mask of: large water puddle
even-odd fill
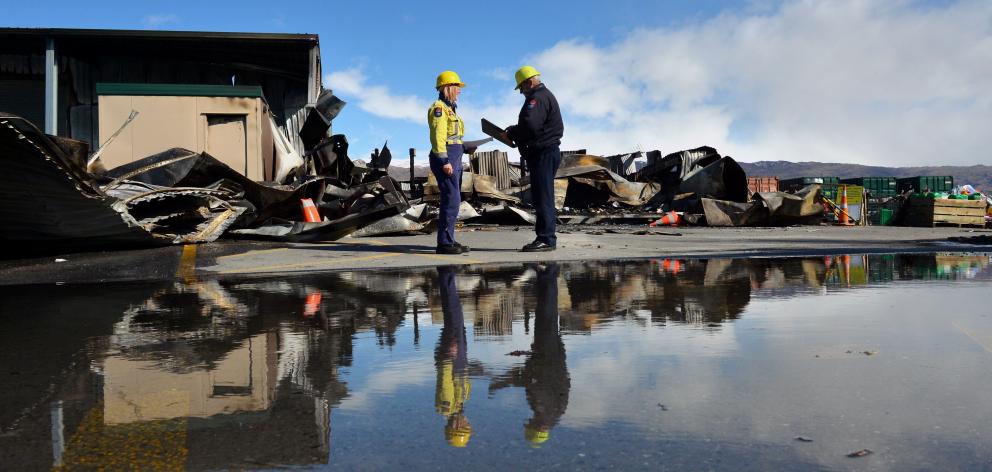
[[[933,254],[925,255],[846,255],[823,258],[673,260],[536,264],[395,271],[342,272],[290,278],[188,281],[176,284],[0,287],[0,468],[7,470],[76,469],[227,469],[297,467],[356,469],[504,469],[528,467],[702,470],[866,469],[889,470],[975,470],[992,468],[992,289],[989,254]]]

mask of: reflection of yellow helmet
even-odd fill
[[[525,425],[524,432],[525,439],[530,443],[532,447],[538,447],[550,438],[550,431],[543,428],[536,428],[529,425]]]
[[[436,82],[436,88],[439,89],[444,86],[449,85],[455,85],[460,87],[464,87],[465,85],[461,80],[457,73],[450,71],[442,71],[438,76]]]
[[[445,428],[445,437],[449,445],[460,448],[466,447],[470,439],[472,431],[470,424],[463,427],[453,427],[450,422]]]
[[[519,89],[522,83],[528,79],[540,75],[540,74],[534,67],[530,66],[524,66],[515,72],[515,79],[517,84],[515,89]]]

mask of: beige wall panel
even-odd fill
[[[186,148],[198,152],[208,151],[208,144],[212,146],[216,157],[253,180],[271,179],[271,158],[272,150],[271,135],[265,139],[264,102],[259,98],[155,96],[99,96],[99,134],[101,143],[110,137],[127,118],[132,109],[140,114],[103,154],[102,162],[109,169],[176,147]],[[242,117],[240,129],[229,123],[216,129],[212,142],[208,143],[208,116],[235,115]],[[269,165],[265,165],[264,149],[268,149]],[[222,124],[220,118],[213,118],[214,125]]]
[[[195,100],[189,97],[143,96],[133,96],[132,105],[140,114],[130,126],[132,130],[132,143],[131,162],[176,147],[196,150],[196,134],[195,122],[190,118],[195,116]]]
[[[227,114],[203,114],[206,128],[205,133],[205,151],[215,158],[234,169],[247,175],[247,153],[246,146],[247,132],[246,127],[247,115]]]
[[[264,170],[261,160],[261,137],[259,131],[259,116],[261,99],[255,98],[223,97],[197,97],[197,112],[200,116],[199,123],[198,141],[201,145],[203,150],[207,150],[207,115],[245,115],[245,147],[247,159],[241,162],[239,166],[231,166],[253,180],[264,180]],[[219,143],[215,140],[214,145]]]
[[[99,121],[98,136],[99,144],[95,143],[91,146],[91,150],[96,151],[127,119],[132,109],[132,96],[100,96],[98,100],[98,111]],[[129,125],[102,154],[101,161],[108,170],[125,163],[131,162],[132,134],[134,129]],[[141,115],[134,120],[142,119]]]

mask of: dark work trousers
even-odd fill
[[[527,169],[531,172],[530,180],[532,201],[536,212],[536,220],[535,231],[537,236],[536,240],[543,242],[552,246],[556,246],[556,214],[554,198],[554,178],[561,161],[560,149],[555,146],[528,152],[525,158]]]
[[[440,194],[437,241],[438,246],[455,244],[454,230],[460,204],[460,191],[462,172],[462,165],[463,145],[447,145],[448,161],[432,157],[429,158],[430,168],[439,186]],[[453,168],[453,173],[450,177],[443,172],[443,165],[449,162]]]
[[[467,367],[467,342],[462,305],[460,301],[455,281],[456,279],[455,268],[450,266],[441,266],[437,268],[439,275],[438,279],[441,299],[441,304],[443,315],[443,325],[436,355],[438,360],[452,360],[454,372],[464,374]]]

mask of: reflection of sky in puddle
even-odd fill
[[[0,317],[5,352],[1,373],[18,371],[19,387],[1,394],[8,407],[0,417],[0,451],[26,469],[93,462],[111,465],[113,438],[127,437],[134,444],[179,429],[186,447],[174,459],[193,469],[332,464],[345,468],[424,467],[605,466],[742,469],[794,468],[973,469],[992,460],[992,440],[984,431],[991,418],[992,313],[988,311],[989,255],[850,256],[783,259],[730,259],[547,264],[409,271],[333,273],[277,280],[210,281],[160,286],[122,286],[111,294],[87,287],[62,287],[62,297],[41,299],[35,287],[0,291],[5,313],[37,313],[36,318]],[[851,460],[844,454],[867,448],[874,454]],[[47,332],[57,319],[66,329]],[[35,360],[23,353],[44,351]]]

